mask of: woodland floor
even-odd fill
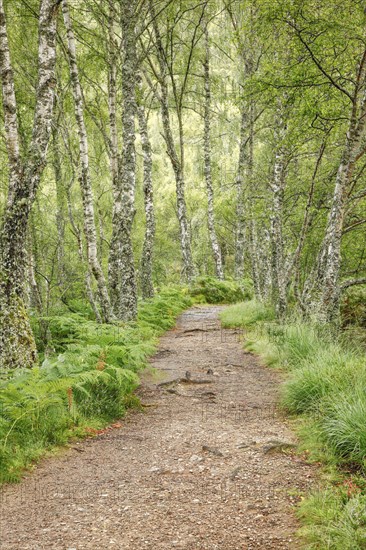
[[[242,349],[242,334],[234,330],[222,330],[218,321],[219,307],[193,307],[180,317],[176,328],[168,332],[161,340],[159,351],[150,363],[159,373],[147,372],[139,394],[144,405],[143,412],[130,412],[121,422],[121,426],[95,438],[79,442],[57,457],[45,460],[19,484],[5,487],[2,494],[0,521],[1,550],[57,549],[61,550],[146,549],[150,550],[180,548],[192,550],[205,549],[233,550],[299,548],[301,544],[293,537],[298,526],[293,512],[300,494],[315,483],[316,471],[294,453],[295,438],[286,420],[276,408],[280,374],[262,366]]]

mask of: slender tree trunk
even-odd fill
[[[338,318],[339,312],[340,289],[339,282],[341,259],[341,244],[347,200],[347,196],[348,186],[351,179],[355,163],[355,145],[352,140],[347,139],[342,160],[338,169],[335,187],[325,235],[318,261],[317,280],[314,288],[319,288],[318,292],[313,293],[313,299],[310,309],[316,313],[320,321],[332,321]]]
[[[135,141],[135,128],[136,100],[135,96],[137,63],[136,52],[136,34],[135,30],[136,18],[136,0],[122,0],[121,8],[122,40],[122,105],[123,109],[122,120],[123,142],[122,160],[118,176],[118,196],[113,218],[113,232],[111,244],[112,261],[110,261],[110,273],[113,281],[117,281],[117,286],[113,291],[115,295],[114,308],[116,316],[121,320],[126,321],[135,319],[137,314],[137,293],[132,238],[132,229],[135,212],[136,162]],[[117,273],[113,270],[119,269]]]
[[[138,103],[137,110],[139,125],[139,129],[142,143],[144,172],[143,179],[144,203],[146,223],[145,234],[142,252],[141,265],[140,281],[143,298],[151,298],[154,294],[154,290],[152,276],[153,254],[155,231],[155,221],[153,197],[152,170],[152,152],[148,132],[148,128],[144,106],[142,100],[142,85],[141,76],[139,76]]]
[[[262,279],[261,266],[259,254],[259,248],[257,230],[256,223],[252,215],[249,223],[250,233],[250,237],[249,241],[251,261],[252,272],[252,276],[254,288],[254,292],[255,298],[259,301],[263,301],[262,284],[261,285]]]
[[[248,114],[245,106],[243,104],[241,115],[239,155],[236,183],[237,198],[236,209],[236,230],[235,253],[235,279],[242,279],[244,275],[244,263],[245,241],[245,175],[246,157]]]
[[[160,72],[160,87],[161,91],[159,98],[161,105],[161,113],[167,152],[171,162],[175,177],[176,185],[176,191],[177,209],[180,232],[180,240],[183,263],[183,274],[187,281],[191,281],[194,275],[194,269],[191,250],[191,244],[186,205],[185,196],[184,161],[184,150],[182,116],[180,112],[177,112],[178,117],[180,140],[180,159],[177,153],[171,128],[168,98],[168,88],[166,80],[167,67],[166,64],[166,58],[156,17],[153,2],[150,0],[150,10],[153,21],[153,26]]]
[[[56,190],[56,218],[57,238],[58,282],[61,291],[64,282],[65,266],[65,252],[64,248],[65,234],[65,221],[67,214],[67,207],[66,196],[62,176],[61,158],[59,138],[59,132],[58,128],[59,120],[57,119],[53,125],[52,132],[53,162]]]
[[[262,291],[263,300],[266,302],[269,302],[271,297],[272,284],[271,259],[271,238],[269,229],[264,229],[263,249],[261,258],[262,258],[261,268],[263,276]]]
[[[97,284],[99,301],[101,308],[103,321],[110,322],[114,318],[111,307],[105,277],[98,257],[97,238],[94,209],[94,200],[90,174],[89,163],[88,141],[84,117],[84,112],[83,99],[76,57],[76,46],[67,0],[63,0],[62,6],[64,21],[67,33],[69,62],[70,66],[70,72],[75,108],[75,113],[78,129],[80,160],[81,167],[79,179],[82,197],[84,218],[84,229],[87,246],[87,254],[89,265]]]
[[[90,304],[95,316],[97,322],[102,323],[103,321],[97,306],[92,286],[92,277],[89,265],[87,261],[85,262],[83,247],[83,243],[82,234],[77,225],[75,221],[72,209],[72,204],[70,192],[70,187],[66,191],[68,214],[72,230],[72,231],[77,241],[78,249],[78,254],[82,267],[86,262],[86,267],[84,277],[86,293],[87,298]]]
[[[285,272],[283,246],[283,219],[284,195],[286,180],[286,156],[284,146],[284,142],[286,127],[284,119],[282,104],[278,109],[279,111],[276,122],[275,135],[276,146],[273,177],[270,187],[272,194],[272,203],[271,226],[271,258],[272,302],[279,316],[283,316],[286,310],[287,305]]]
[[[208,30],[206,24],[205,29],[205,48],[204,73],[205,95],[204,124],[204,156],[205,176],[207,193],[208,211],[208,228],[212,251],[216,270],[216,274],[219,279],[224,279],[221,250],[218,241],[215,226],[214,201],[214,193],[212,180],[211,161],[211,95],[210,72],[210,55]]]
[[[120,54],[116,43],[114,29],[114,23],[116,18],[115,5],[114,0],[109,0],[108,35],[108,60],[109,64],[108,81],[108,101],[110,134],[109,138],[110,168],[112,180],[113,201],[112,224],[112,235],[109,254],[108,271],[109,287],[112,306],[114,310],[118,297],[119,276],[120,270],[121,244],[118,236],[119,226],[119,218],[122,207],[120,188],[119,173],[121,166],[121,161],[119,153],[119,146],[117,122],[117,58]]]
[[[13,75],[8,42],[6,19],[2,0],[0,0],[0,67],[5,128],[5,136],[10,170],[8,200],[0,235],[0,368],[28,367],[33,365],[37,357],[36,348],[25,305],[25,278],[27,261],[26,248],[26,236],[30,211],[35,199],[40,179],[45,166],[48,143],[50,138],[53,109],[55,81],[57,5],[51,0],[41,0],[39,18],[38,79],[32,137],[23,162],[20,157],[17,112]]]
[[[311,214],[311,208],[313,201],[316,179],[326,146],[325,138],[321,145],[312,177],[304,212],[303,220],[299,240],[286,276],[286,286],[290,284],[293,275],[293,286],[295,298],[302,307],[302,300],[300,290],[300,278],[301,274],[300,269],[300,262],[302,253],[304,246],[307,233],[310,224]]]

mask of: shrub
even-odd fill
[[[341,304],[341,313],[343,325],[347,326],[351,325],[366,328],[366,286],[362,287],[354,287],[347,290],[343,296]]]
[[[228,304],[251,299],[253,294],[252,282],[249,280],[245,280],[240,283],[229,279],[222,281],[213,277],[200,277],[195,280],[193,285],[190,289],[190,293],[198,302],[202,302],[214,304]]]

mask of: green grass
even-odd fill
[[[332,327],[305,323],[294,317],[283,323],[275,322],[272,310],[252,301],[228,307],[222,314],[223,325],[230,327],[238,326],[246,330],[247,335],[245,348],[257,354],[266,365],[278,367],[287,372],[286,380],[281,389],[281,405],[287,412],[299,417],[299,434],[302,441],[301,448],[307,451],[310,459],[323,461],[330,468],[335,468],[342,472],[346,471],[366,473],[366,362],[362,338],[352,339],[336,333]],[[328,549],[366,549],[366,487],[364,482],[358,495],[342,493],[332,485],[307,499],[299,511],[305,526],[301,532],[309,544],[305,548]],[[355,474],[350,474],[350,484],[354,483]]]
[[[360,493],[358,487],[353,484],[348,488],[344,487],[340,488],[336,487],[313,492],[302,504],[299,509],[299,517],[303,525],[300,531],[307,550],[364,550],[366,546],[366,496]]]
[[[240,327],[247,328],[263,321],[270,321],[274,319],[274,310],[254,300],[244,302],[237,303],[227,308],[222,312],[221,317],[222,325],[227,328]]]
[[[74,311],[40,320],[47,323],[51,334],[49,346],[55,349],[55,353],[43,361],[40,366],[15,372],[11,378],[0,383],[0,481],[16,481],[21,477],[23,470],[54,446],[66,444],[70,438],[84,436],[92,428],[102,428],[113,420],[124,415],[127,408],[136,403],[133,393],[138,384],[138,372],[146,366],[148,356],[154,352],[159,336],[174,325],[177,316],[192,303],[190,297],[180,290],[167,289],[152,299],[140,304],[137,322],[108,325],[99,325],[90,319],[88,308],[79,303],[73,304]]]

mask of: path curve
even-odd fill
[[[2,492],[0,522],[0,550],[102,550],[106,549],[139,550],[181,549],[260,550],[296,549],[300,545],[293,536],[298,526],[293,511],[299,492],[306,491],[313,482],[314,470],[295,455],[291,446],[295,441],[293,433],[276,408],[280,375],[260,365],[254,357],[243,351],[241,331],[221,329],[218,319],[220,307],[193,307],[180,316],[176,327],[165,335],[151,364],[160,370],[158,376],[146,374],[140,393],[145,412],[132,412],[121,423],[123,427],[77,444],[59,457],[46,460],[19,485],[7,486]]]

